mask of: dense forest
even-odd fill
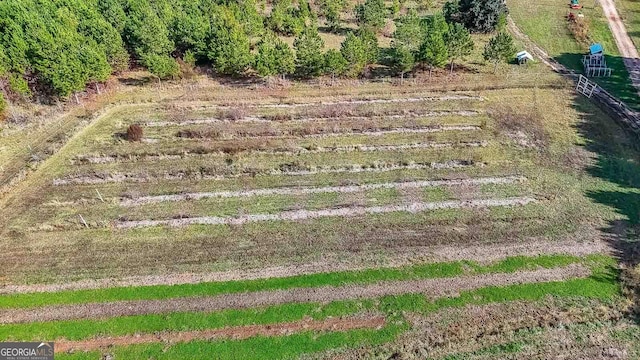
[[[305,0],[276,0],[268,3],[258,0],[2,0],[0,5],[0,96],[16,99],[29,99],[35,94],[58,98],[64,98],[135,64],[143,66],[160,79],[176,78],[197,64],[210,66],[217,74],[236,76],[295,76],[306,78],[322,75],[358,77],[362,75],[370,65],[380,61],[378,34],[389,19],[395,20],[396,28],[386,64],[399,75],[403,75],[419,63],[430,67],[443,67],[469,53],[473,47],[469,32],[491,32],[503,22],[506,9],[502,0],[463,0],[448,3],[436,15],[425,17],[396,0],[388,7],[383,0],[367,0],[362,3],[349,5],[346,0],[318,0],[316,4]],[[317,26],[321,22],[327,31],[345,31],[340,15],[352,10],[359,27],[349,29],[340,50],[326,50]],[[293,49],[282,40],[282,36],[295,36]],[[0,110],[5,106],[4,99],[0,97]]]

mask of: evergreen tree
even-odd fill
[[[264,76],[284,75],[293,73],[295,66],[295,58],[293,53],[289,46],[281,40],[277,38],[274,34],[270,33],[264,37],[258,47],[258,52],[255,58],[255,68],[259,75]]]
[[[209,45],[207,56],[212,61],[216,71],[221,74],[228,75],[240,75],[244,73],[250,65],[252,61],[252,56],[250,46],[250,41],[242,26],[235,18],[232,12],[225,8],[221,8],[219,17],[215,19],[212,25],[212,38]]]
[[[379,53],[378,39],[374,31],[370,27],[366,27],[358,30],[357,35],[360,39],[362,44],[365,55],[366,62],[365,66],[376,63],[378,61]]]
[[[348,65],[345,74],[350,77],[354,77],[362,74],[366,66],[368,57],[362,39],[350,31],[341,45],[341,53]]]
[[[325,72],[331,75],[332,79],[344,73],[347,67],[347,60],[343,57],[342,53],[333,49],[329,49],[325,54]]]
[[[483,55],[485,60],[490,61],[494,63],[494,74],[497,70],[497,67],[499,63],[503,61],[505,62],[516,52],[512,37],[506,33],[502,32],[490,39],[490,40],[485,46]]]
[[[506,3],[502,0],[453,0],[446,3],[443,10],[448,22],[459,22],[463,24],[472,32],[476,32],[487,33],[495,30],[503,19],[507,12]]]
[[[365,26],[370,27],[376,31],[380,30],[385,24],[387,15],[387,11],[383,0],[366,0],[364,3],[360,4],[355,7],[355,16],[358,23],[361,27]]]
[[[396,29],[393,35],[394,42],[401,44],[409,50],[415,53],[419,51],[420,46],[424,40],[425,36],[425,27],[424,27],[421,19],[414,10],[410,10],[407,15],[401,17],[396,20]]]
[[[305,77],[311,77],[320,75],[323,69],[324,61],[323,48],[324,50],[324,42],[320,37],[317,28],[314,26],[307,26],[298,38],[294,42],[294,47],[296,51],[296,70],[299,75]]]
[[[180,0],[182,6],[177,10],[170,28],[170,36],[175,45],[176,50],[180,53],[190,50],[196,54],[203,55],[206,49],[206,40],[210,30],[210,22],[202,8],[199,6],[198,2],[186,0]]]
[[[392,49],[392,61],[393,67],[399,74],[400,72],[401,79],[404,79],[404,74],[412,70],[415,64],[415,57],[413,52],[407,46],[398,43],[394,43]]]
[[[450,64],[450,71],[453,72],[454,62],[455,60],[468,55],[473,51],[474,45],[473,39],[471,37],[468,30],[462,25],[458,23],[449,24],[449,30],[445,36],[445,40],[447,47]]]
[[[180,73],[180,68],[176,60],[166,55],[148,54],[144,55],[142,59],[144,64],[151,73],[156,76],[160,79],[165,79],[174,78]]]
[[[448,30],[448,26],[442,14],[435,14],[427,23],[427,34],[425,40],[420,48],[418,57],[419,61],[426,63],[429,67],[430,76],[433,68],[439,68],[444,66],[448,60],[448,55],[447,46],[445,42],[444,37]]]
[[[346,5],[345,0],[322,0],[320,3],[320,9],[322,14],[325,18],[330,29],[334,31],[340,28],[340,16]]]
[[[266,22],[269,28],[273,31],[286,36],[297,35],[305,28],[305,17],[300,14],[300,10],[295,8],[290,0],[276,0],[274,4],[272,11]]]

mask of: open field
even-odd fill
[[[0,340],[54,340],[59,359],[180,359],[461,358],[515,358],[569,354],[622,354],[618,358],[637,358],[640,329],[625,315],[627,304],[617,278],[627,252],[622,243],[636,235],[640,197],[634,143],[609,118],[573,92],[570,84],[535,63],[519,70],[507,65],[502,76],[491,75],[484,66],[449,78],[407,80],[403,86],[382,82],[338,82],[332,85],[302,84],[272,88],[260,85],[220,84],[205,80],[192,84],[147,87],[113,96],[112,105],[83,120],[80,130],[2,197],[0,245]],[[141,142],[127,142],[122,135],[130,124],[140,124],[145,132]],[[559,349],[548,339],[563,339],[568,346]]]

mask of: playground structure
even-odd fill
[[[579,0],[571,0],[571,3],[569,5],[570,8],[575,10],[579,10],[582,9],[582,5],[580,3],[579,5]]]
[[[606,60],[604,56],[604,50],[601,44],[595,43],[590,46],[589,50],[589,54],[583,56],[582,63],[583,63],[585,75],[589,77],[607,77],[611,76],[612,70],[611,68],[607,67]]]

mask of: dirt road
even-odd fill
[[[640,57],[636,48],[627,32],[627,31],[620,17],[613,0],[599,0],[612,32],[619,51],[624,59],[625,65],[630,75],[633,84],[640,94]]]

